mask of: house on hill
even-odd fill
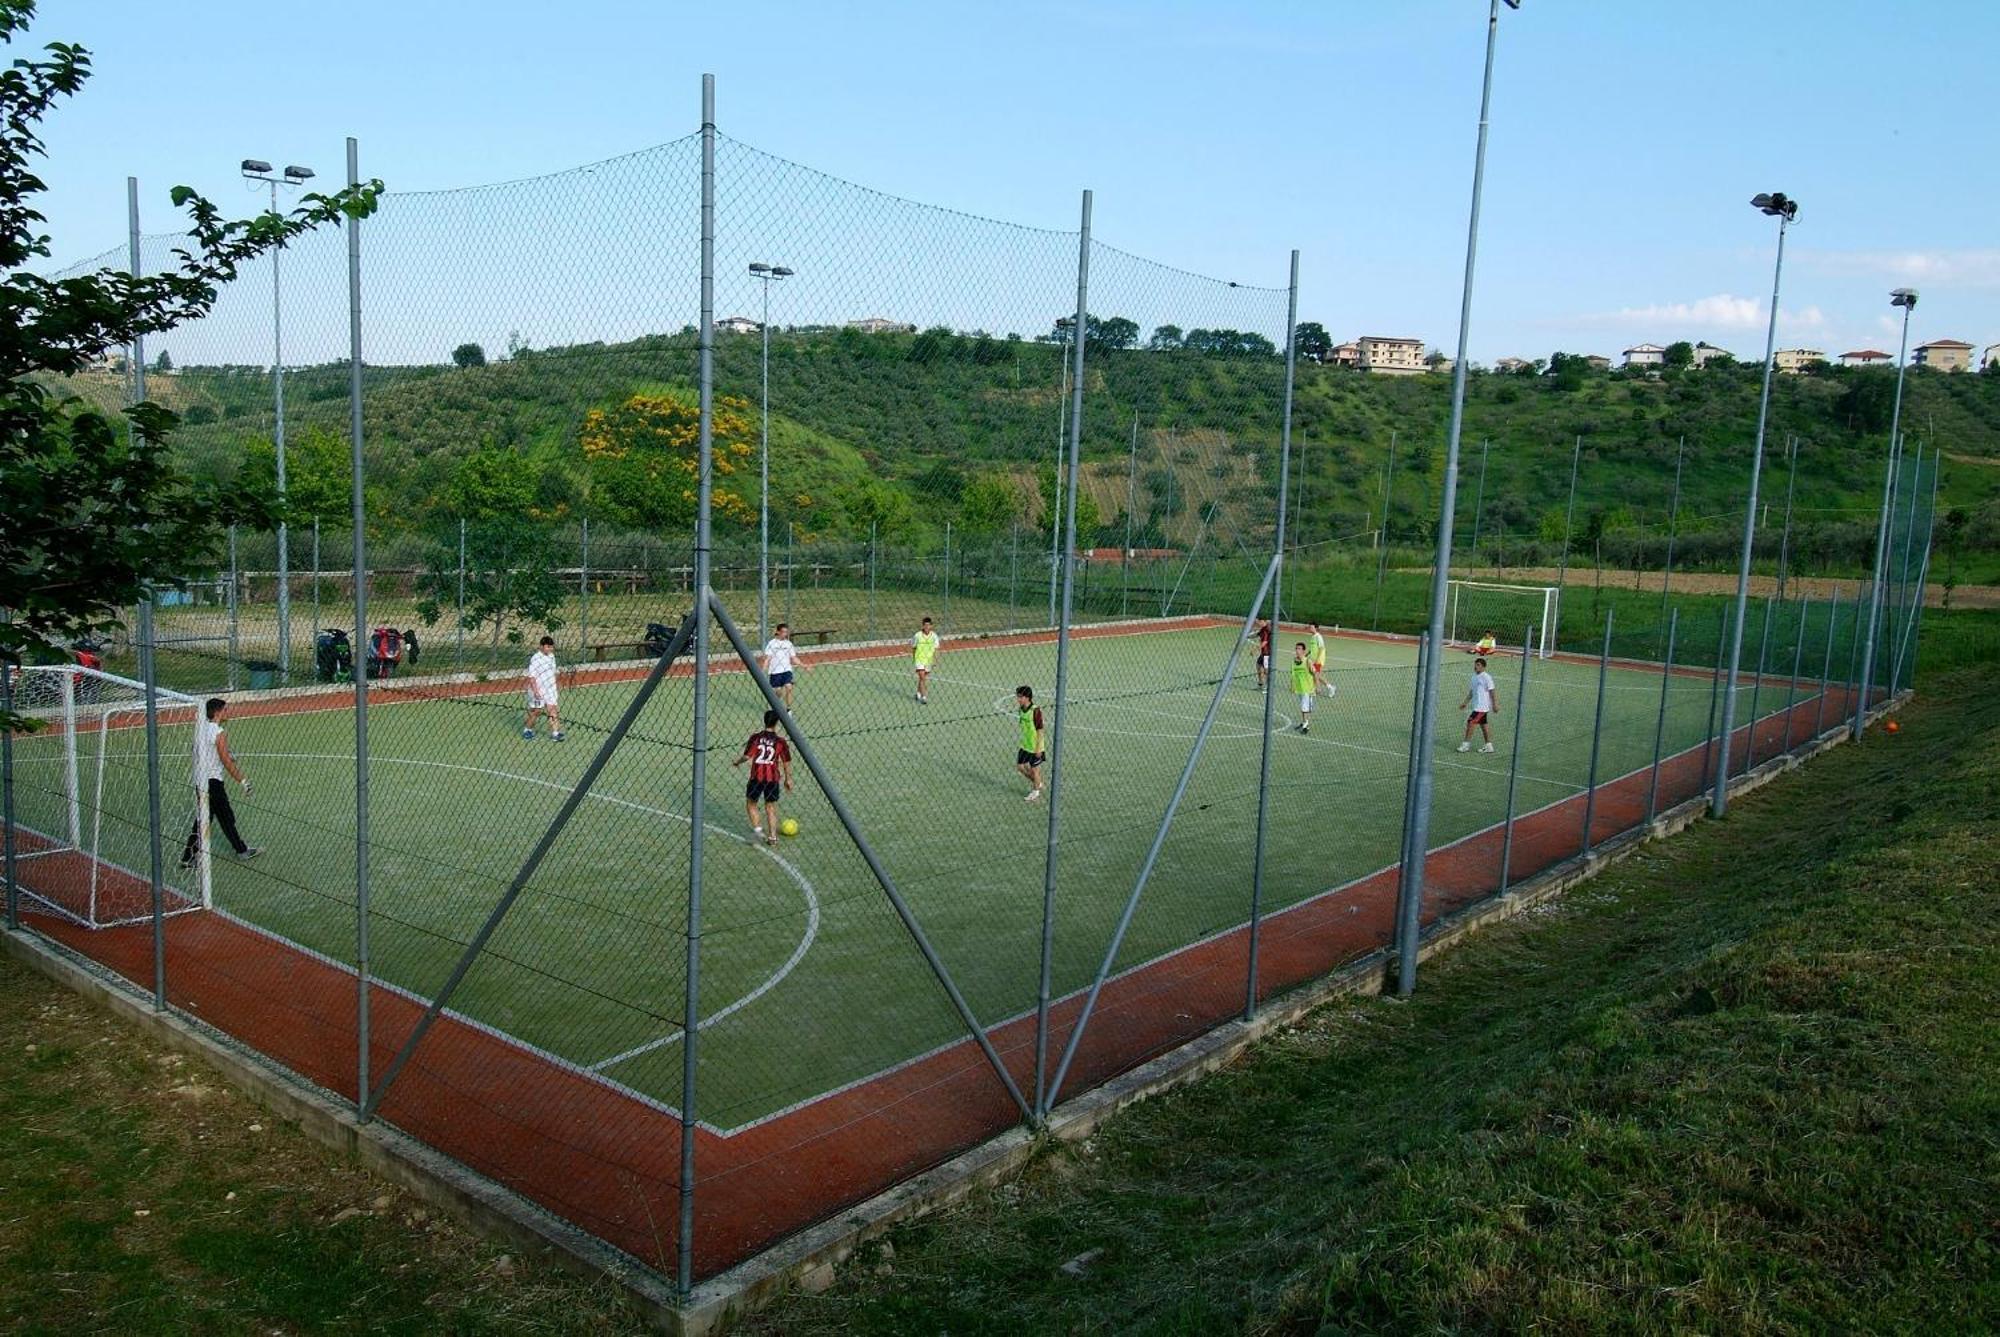
[[[1348,341],[1337,345],[1330,350],[1324,360],[1326,364],[1356,368],[1360,367],[1360,350],[1358,342]]]
[[[1889,365],[1893,363],[1893,356],[1881,350],[1869,349],[1847,351],[1839,355],[1839,365],[1846,367],[1869,367]]]
[[[867,317],[846,322],[845,328],[868,334],[895,333],[914,333],[916,328],[913,324],[894,321],[883,317]]]
[[[1382,336],[1363,336],[1357,341],[1359,365],[1362,369],[1374,373],[1401,375],[1422,374],[1428,370],[1425,360],[1425,346],[1423,340]]]
[[[2000,363],[2000,343],[1987,345],[1981,355],[1980,364],[1981,370]]]
[[[1726,350],[1702,341],[1693,345],[1691,366],[1701,368],[1716,360],[1733,361],[1735,355]]]
[[[759,323],[745,316],[731,316],[715,320],[714,328],[719,334],[756,334],[760,328]]]
[[[1584,355],[1584,361],[1593,371],[1610,371],[1612,362],[1605,355]]]
[[[1642,343],[1623,350],[1622,355],[1625,367],[1659,367],[1664,365],[1665,357],[1665,347],[1650,343]]]
[[[1496,373],[1505,374],[1516,374],[1531,365],[1530,360],[1510,356],[1498,358],[1493,364],[1493,369]]]
[[[1776,349],[1773,356],[1776,371],[1782,374],[1795,375],[1802,374],[1817,364],[1825,364],[1826,356],[1822,350],[1806,348]]]
[[[1956,339],[1939,339],[1919,346],[1915,352],[1915,364],[1944,372],[1957,372],[1970,370],[1973,345]]]

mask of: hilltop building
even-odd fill
[[[1584,361],[1593,371],[1609,371],[1611,367],[1611,361],[1607,356],[1594,355],[1584,355]]]
[[[2000,363],[2000,343],[1987,345],[1981,355],[1979,366],[1983,369]]]
[[[1507,374],[1515,374],[1532,365],[1530,360],[1510,356],[1496,359],[1493,365],[1493,369],[1496,373]]]
[[[1970,370],[1973,345],[1954,339],[1940,339],[1921,345],[1915,351],[1915,364],[1944,372],[1957,372]]]
[[[1373,373],[1400,375],[1422,374],[1427,370],[1425,362],[1425,346],[1422,340],[1381,336],[1362,336],[1357,342],[1359,367]]]
[[[744,316],[731,316],[716,320],[713,325],[716,332],[724,334],[748,334],[757,333],[761,328],[758,322]]]
[[[916,328],[913,324],[894,321],[883,317],[867,317],[846,322],[846,328],[869,334],[892,333],[914,333]]]
[[[1827,360],[1824,351],[1808,348],[1776,349],[1773,356],[1776,371],[1783,374],[1799,375],[1803,373],[1816,364],[1823,364]]]
[[[1717,360],[1734,361],[1734,355],[1728,351],[1703,341],[1695,344],[1692,351],[1692,366],[1696,368],[1705,367],[1709,362]]]
[[[1665,348],[1651,343],[1642,343],[1623,350],[1622,355],[1625,367],[1659,367],[1665,364]]]
[[[1894,360],[1892,355],[1880,350],[1870,349],[1846,351],[1839,356],[1839,364],[1844,367],[1868,367],[1892,365]]]
[[[1335,346],[1329,351],[1324,360],[1326,364],[1354,368],[1358,368],[1360,364],[1360,352],[1358,343],[1350,341]]]

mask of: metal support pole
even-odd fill
[[[1044,1099],[1044,1111],[1054,1105],[1085,1032],[1103,986],[1110,973],[1188,787],[1222,703],[1232,683],[1237,659],[1273,591],[1279,564],[1275,555],[1266,568],[1241,632],[1232,643],[1230,653],[1175,788],[1115,928]]]
[[[1767,348],[1745,515],[1736,599],[1737,615],[1733,627],[1728,676],[1728,690],[1722,702],[1722,732],[1719,741],[1720,762],[1711,803],[1712,814],[1717,817],[1727,814],[1729,759],[1735,715],[1735,691],[1739,676],[1742,635],[1745,623],[1757,517],[1757,503],[1775,362],[1775,335],[1785,238],[1790,218],[1780,214],[1771,308],[1767,334]],[[1750,736],[1754,745],[1754,714]]]
[[[1392,500],[1397,433],[1392,429],[1389,445],[1383,495],[1383,506],[1378,547],[1378,567],[1376,575],[1371,630],[1379,630],[1382,595],[1388,558],[1389,538],[1387,531]]]
[[[1468,365],[1468,344],[1484,166],[1490,116],[1490,99],[1500,0],[1490,0],[1484,74],[1467,241],[1458,341],[1429,612],[1429,634],[1433,652],[1424,680],[1418,739],[1416,803],[1412,819],[1412,846],[1419,852],[1414,869],[1415,888],[1404,903],[1399,952],[1398,995],[1408,997],[1415,985],[1421,897],[1434,778],[1434,749],[1441,648],[1444,642],[1446,602],[1449,588],[1454,509]]]
[[[795,564],[795,521],[787,521],[786,591],[785,619],[789,627],[794,615]]]
[[[1058,446],[1053,482],[1053,503],[1049,520],[1051,531],[1051,545],[1048,594],[1049,604],[1048,626],[1056,625],[1059,575],[1062,556],[1060,550],[1063,508],[1064,462],[1067,449],[1068,417],[1070,406],[1070,361],[1066,349],[1062,365],[1062,382],[1059,399]],[[1083,326],[1079,325],[1072,333],[1071,343],[1082,343]]]
[[[352,565],[356,664],[353,674],[355,770],[355,833],[357,1040],[356,1069],[358,1117],[364,1122],[371,1116],[370,1073],[371,971],[369,927],[369,793],[367,635],[367,561],[364,490],[363,377],[360,219],[350,216],[347,220],[349,319]],[[359,186],[358,141],[350,136],[345,143],[349,187]]]
[[[229,569],[226,605],[227,613],[226,635],[227,681],[228,689],[233,692],[238,688],[239,646],[239,585],[241,578],[238,559],[237,528],[233,523],[227,530],[227,545]]]
[[[1524,639],[1519,677],[1513,715],[1513,732],[1510,744],[1510,756],[1498,889],[1503,894],[1510,884],[1511,862],[1523,724],[1530,661],[1535,657],[1536,629],[1531,623]]]
[[[1413,824],[1411,820],[1416,800],[1417,754],[1414,744],[1421,722],[1424,688],[1430,661],[1430,642],[1428,632],[1422,632],[1417,637],[1417,655],[1413,685],[1412,715],[1400,844],[1397,860],[1398,879],[1393,932],[1398,932],[1403,919],[1403,905],[1414,878],[1413,866],[1416,861],[1411,842]]]
[[[1704,787],[1709,786],[1709,768],[1715,737],[1715,728],[1719,705],[1720,688],[1726,659],[1731,610],[1726,607],[1721,611],[1717,647],[1717,657],[1712,679],[1710,705],[1704,733],[1701,779]]]
[[[1482,439],[1481,465],[1476,494],[1474,527],[1471,544],[1473,565],[1477,566],[1479,541],[1483,514],[1483,497],[1485,488],[1490,447],[1490,439]]]
[[[1785,598],[1788,581],[1793,509],[1798,461],[1798,437],[1792,434],[1787,441],[1787,452],[1789,468],[1782,527],[1776,593],[1777,598],[1781,601]]]
[[[1126,529],[1124,550],[1121,561],[1121,617],[1129,617],[1130,567],[1134,540],[1133,529],[1136,504],[1136,464],[1139,436],[1139,417],[1135,410],[1132,427],[1132,436],[1128,469],[1128,503],[1126,513]]]
[[[1558,593],[1566,587],[1566,574],[1572,540],[1574,507],[1580,460],[1581,435],[1575,437],[1572,456],[1572,468],[1569,482],[1563,548],[1559,558]],[[1560,632],[1558,627],[1556,640],[1560,642]]]
[[[158,728],[157,674],[153,617],[153,590],[146,588],[137,608],[136,627],[139,638],[139,669],[145,695],[144,714],[148,812],[147,842],[153,964],[153,995],[156,1012],[167,1009],[164,884],[164,871]]]
[[[1782,751],[1787,754],[1792,750],[1791,730],[1797,699],[1799,674],[1803,663],[1803,648],[1811,604],[1810,598],[1801,600],[1798,628],[1795,638],[1794,661],[1788,687],[1787,703],[1783,721],[1783,736]]]
[[[458,521],[457,617],[456,622],[456,667],[462,671],[464,663],[464,649],[467,563],[467,527],[465,518],[461,516]],[[357,629],[357,640],[363,634]]]
[[[699,328],[699,457],[693,610],[695,659],[693,679],[689,858],[685,932],[682,1093],[680,1115],[679,1213],[677,1279],[682,1296],[690,1293],[693,1285],[697,1111],[696,1091],[705,836],[706,767],[712,590],[710,561],[713,454],[714,253],[715,247],[715,76],[705,73],[702,80]]]
[[[1762,679],[1764,675],[1773,614],[1774,600],[1767,596],[1764,602],[1764,616],[1760,636],[1757,665],[1752,682],[1743,774],[1747,774],[1753,768],[1758,718],[1757,712],[1761,694]],[[1727,741],[1725,737],[1725,753]]]
[[[1660,697],[1646,809],[1646,819],[1649,824],[1655,815],[1670,687],[1672,682],[1678,615],[1678,607],[1670,611]]]
[[[321,629],[320,586],[320,565],[321,559],[319,518],[315,516],[312,523],[312,634],[311,641],[316,656],[318,639]]]
[[[1608,668],[1612,644],[1614,607],[1606,610],[1605,625],[1587,784],[1586,805],[1583,823],[1582,853],[1587,855],[1591,848],[1594,813],[1608,675]]]
[[[280,241],[272,250],[273,306],[273,362],[275,482],[280,511],[276,532],[277,586],[276,605],[278,684],[288,686],[290,670],[290,615],[288,519],[285,509],[288,494],[282,327],[281,257],[284,244]],[[270,183],[271,213],[277,214],[277,182],[273,179]]]
[[[14,790],[13,728],[0,729],[0,808],[0,842],[0,870],[4,870],[6,927],[13,932],[20,929]],[[13,660],[0,656],[0,714],[11,716],[14,709],[13,685],[17,667]]]
[[[876,636],[875,604],[877,571],[879,560],[877,553],[877,521],[871,519],[869,545],[867,623],[866,639],[872,641]]]
[[[1912,553],[1916,547],[1915,530],[1919,497],[1923,491],[1922,446],[1920,441],[1913,467],[1910,486],[1911,498],[1903,551],[1897,602],[1898,620],[1901,624],[1896,634],[1895,651],[1891,658],[1889,694],[1893,699],[1900,686],[1904,647],[1908,638],[1908,629],[1915,619],[1916,608],[1921,602],[1921,588],[1906,613],[1904,600],[1908,599],[1909,571]],[[1933,478],[1935,480],[1937,449],[1933,447]],[[1926,561],[1930,536],[1927,531],[1925,547]]]
[[[762,343],[760,365],[760,470],[758,618],[759,646],[767,644],[772,636],[768,613],[769,595],[769,355],[770,341],[769,302],[771,279],[766,275],[762,282],[763,313],[760,328]]]
[[[580,626],[579,631],[580,649],[589,645],[589,600],[590,596],[589,563],[589,529],[587,516],[581,520],[580,560]]]
[[[1265,681],[1252,892],[1248,925],[1245,1021],[1254,1020],[1258,998],[1258,952],[1266,865],[1274,715],[1275,682],[1278,671],[1279,623],[1275,615],[1271,624],[1273,653]],[[1273,558],[1278,570],[1276,586],[1282,588],[1286,530],[1285,500],[1290,479],[1292,419],[1295,378],[1299,253],[1295,248],[1290,255],[1285,381],[1280,437],[1280,463],[1278,483],[1278,508]]]
[[[1010,611],[1008,624],[1010,628],[1019,626],[1018,602],[1019,550],[1020,527],[1017,519],[1011,527],[1011,545],[1009,599]]]
[[[951,585],[950,581],[952,522],[947,519],[945,527],[943,559],[943,600],[940,625],[942,630],[949,631],[951,627],[950,612]]]
[[[1900,438],[1899,429],[1901,403],[1907,366],[1909,325],[1915,299],[1913,294],[1908,304],[1902,304],[1904,313],[1898,359],[1898,371],[1889,438],[1889,448],[1874,560],[1872,567],[1868,617],[1862,652],[1858,698],[1853,717],[1852,735],[1857,741],[1864,732],[1877,633],[1882,603],[1882,585],[1886,570],[1893,485],[1896,472]]]
[[[1665,614],[1669,602],[1674,555],[1677,538],[1677,525],[1685,450],[1685,438],[1683,434],[1677,441],[1675,476],[1670,507],[1669,528],[1663,574],[1661,611]]]
[[[1861,634],[1864,602],[1872,602],[1873,594],[1872,590],[1865,584],[1858,589],[1853,623],[1849,629],[1849,656],[1843,679],[1843,690],[1850,699],[1855,689],[1861,645]],[[1842,704],[1843,714],[1847,713],[1848,699],[1844,699]]]
[[[1918,589],[1912,617],[1909,625],[1908,644],[1910,671],[1910,680],[1913,686],[1918,661],[1917,656],[1936,518],[1936,492],[1938,484],[1938,462],[1942,451],[1934,448],[1931,493],[1923,558],[1918,577]],[[1901,660],[1902,649],[1898,648],[1898,664]]]
[[[1051,520],[1061,546],[1061,602],[1054,697],[1055,720],[1051,731],[1046,799],[1048,809],[1034,1055],[1034,1120],[1043,1123],[1055,1095],[1054,1085],[1045,1083],[1052,984],[1063,760],[1074,574],[1076,497],[1080,476],[1080,448],[1093,194],[1087,189],[1082,194],[1077,279],[1077,306],[1070,353],[1073,374],[1066,459],[1068,506],[1063,514]]]

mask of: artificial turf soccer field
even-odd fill
[[[760,720],[763,703],[747,673],[713,675],[701,959],[700,1117],[707,1126],[736,1129],[964,1037],[955,1015],[802,762],[783,808],[803,829],[771,852],[750,843],[741,799],[746,770],[728,767]],[[947,642],[921,706],[906,656],[821,660],[808,647],[795,701],[798,722],[974,1011],[987,1026],[1035,1007],[1049,814],[1014,771],[1016,683],[1053,700],[1055,643]],[[692,681],[668,677],[451,1002],[456,1013],[668,1107],[680,1096]],[[630,680],[568,686],[562,698],[568,740],[522,740],[518,691],[454,695],[380,684],[369,712],[372,968],[381,981],[430,998],[637,689]],[[1179,624],[1074,639],[1066,715],[1053,983],[1057,997],[1086,987],[1099,964],[1238,633],[1233,627]],[[1297,705],[1284,688],[1292,636],[1281,637],[1264,907],[1275,912],[1396,862],[1409,739],[1415,649],[1406,643],[1342,637],[1329,642],[1336,698],[1318,700],[1310,736],[1296,733]],[[214,859],[215,908],[340,963],[354,961],[354,714],[319,701],[310,711],[267,702],[231,720],[229,742],[256,785],[237,807],[246,838],[268,851],[253,863]],[[1210,739],[1114,967],[1122,971],[1244,923],[1248,916],[1263,710],[1245,645]],[[1598,666],[1559,659],[1533,662],[1520,744],[1517,814],[1580,794],[1589,772]],[[1453,651],[1445,666],[1432,848],[1496,824],[1504,818],[1520,659],[1501,656],[1495,754],[1454,752],[1469,658]],[[1658,671],[1614,666],[1605,687],[1600,782],[1649,765],[1663,680]],[[1668,679],[1663,752],[1699,746],[1710,723],[1711,678],[1694,672]],[[55,820],[34,810],[36,779],[56,765],[45,739],[19,742],[27,826]],[[1795,699],[1781,677],[1757,693],[1760,717]],[[111,743],[126,768],[142,739],[129,729]],[[107,846],[107,858],[142,869],[132,850]],[[171,755],[162,769],[179,784],[186,761]]]

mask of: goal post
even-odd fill
[[[19,667],[14,683],[15,710],[33,722],[31,730],[15,735],[14,800],[18,887],[26,911],[45,913],[92,929],[139,922],[151,917],[151,812],[146,757],[146,688],[141,682],[95,669],[68,664]],[[187,777],[199,702],[191,696],[157,687],[153,691],[159,739],[164,911],[174,915],[211,904],[210,860],[204,806]],[[183,866],[180,856],[190,828],[198,833],[195,858]]]
[[[1558,586],[1520,585],[1454,579],[1449,582],[1449,627],[1447,638],[1451,644],[1469,646],[1491,632],[1501,650],[1522,645],[1533,628],[1537,658],[1549,658],[1556,652],[1560,591]]]

